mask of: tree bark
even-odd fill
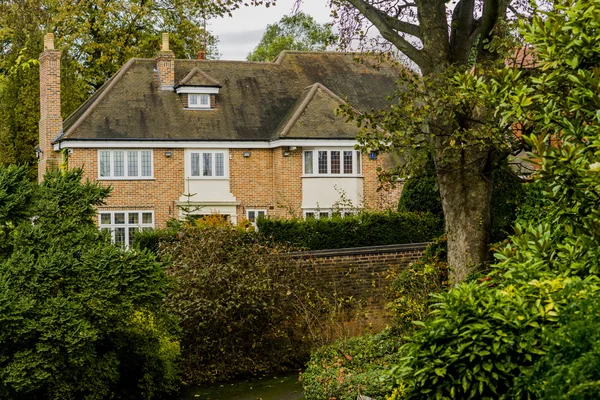
[[[448,253],[448,263],[452,269],[450,275],[452,283],[457,283],[465,280],[470,273],[474,272],[490,258],[489,246],[491,227],[491,209],[492,179],[491,168],[486,168],[480,172],[475,168],[466,167],[460,163],[455,164],[456,169],[449,169],[447,164],[443,167],[436,168],[445,220],[445,230],[447,235]]]

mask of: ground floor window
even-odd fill
[[[259,218],[263,218],[265,217],[267,213],[266,209],[246,209],[246,217],[249,222],[254,226],[256,226],[256,222]]]
[[[101,211],[99,214],[99,226],[101,230],[110,232],[112,239],[115,244],[127,247],[132,245],[135,232],[142,230],[154,228],[154,215],[153,211],[145,210],[143,211]]]
[[[357,210],[353,209],[338,209],[334,210],[330,209],[305,209],[303,212],[305,219],[314,219],[327,218],[335,216],[339,216],[344,217],[357,214]]]

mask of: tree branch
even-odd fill
[[[495,26],[499,19],[505,15],[509,0],[485,0],[482,13],[481,22],[481,34],[477,49],[478,59],[482,61],[492,60],[496,58],[498,55],[487,50],[486,47],[493,38],[493,31]]]
[[[417,25],[408,22],[402,21],[396,18],[390,16],[380,10],[376,10],[382,20],[387,24],[393,29],[397,31],[405,33],[416,37],[420,39],[421,37],[420,27]]]
[[[382,13],[367,3],[363,0],[347,0],[376,27],[384,38],[392,43],[402,52],[418,65],[422,65],[425,61],[425,59],[420,51],[396,32],[394,28],[390,25],[387,19],[382,18]]]

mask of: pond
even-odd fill
[[[302,387],[298,379],[298,374],[293,374],[280,377],[276,376],[233,382],[208,385],[185,389],[180,397],[180,400],[303,400],[304,398]]]

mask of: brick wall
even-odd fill
[[[387,295],[389,286],[391,282],[390,276],[397,273],[419,259],[424,253],[427,243],[418,243],[416,244],[409,244],[314,251],[294,254],[294,257],[300,257],[310,266],[315,268],[315,272],[321,281],[330,282],[337,291],[345,296],[352,296],[361,302],[364,307],[371,309],[382,309],[389,299]]]
[[[155,210],[155,227],[163,227],[170,218],[179,218],[179,211],[175,203],[185,191],[184,166],[184,149],[168,149],[153,149],[154,171],[154,180],[101,180],[102,185],[113,187],[113,191],[105,206],[99,207],[99,210]],[[82,167],[84,171],[84,177],[94,181],[98,179],[98,149],[72,149],[72,153],[69,157],[69,168]],[[171,157],[164,156],[167,151],[172,153]]]

